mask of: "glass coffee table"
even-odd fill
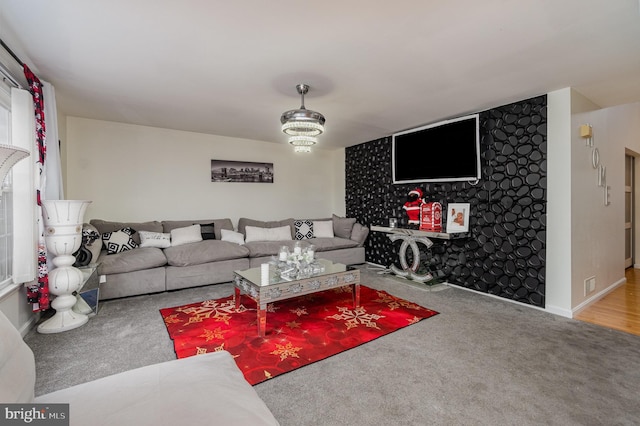
[[[234,296],[236,309],[240,308],[240,295],[242,291],[249,297],[257,303],[257,310],[258,336],[265,337],[267,304],[278,301],[349,285],[352,286],[354,308],[360,305],[360,270],[319,258],[317,262],[324,266],[324,271],[315,274],[307,278],[295,279],[284,279],[277,275],[272,273],[268,280],[262,280],[262,268],[258,267],[242,271],[234,271],[234,282],[235,292]]]

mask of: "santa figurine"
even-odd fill
[[[421,206],[424,202],[422,189],[417,188],[409,191],[407,202],[403,205],[403,209],[404,209],[408,217],[408,223],[418,225],[420,222],[420,216]]]

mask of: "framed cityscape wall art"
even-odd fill
[[[273,163],[221,160],[211,159],[211,182],[246,182],[269,183],[273,183],[274,179],[273,167]]]
[[[447,206],[447,212],[446,233],[461,233],[468,232],[469,228],[469,219],[470,203],[449,203]]]

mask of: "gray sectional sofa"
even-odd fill
[[[267,262],[285,245],[291,250],[298,241],[303,247],[312,244],[316,247],[316,257],[350,265],[365,263],[364,243],[370,230],[352,218],[342,218],[333,214],[333,218],[297,220],[292,218],[276,221],[262,221],[240,217],[236,231],[230,219],[133,222],[117,222],[94,219],[89,222],[102,237],[129,227],[136,232],[130,236],[138,246],[128,250],[109,254],[102,238],[93,243],[92,250],[95,254],[92,263],[97,263],[101,282],[100,300],[158,292],[232,281],[233,271],[251,268]],[[197,225],[214,233],[207,239],[164,248],[139,246],[141,232],[170,235]],[[270,238],[271,231],[283,231],[284,227],[288,227],[288,239]],[[323,225],[323,232],[317,237],[308,228],[314,224]],[[333,232],[327,232],[328,221]],[[260,240],[260,235],[266,235],[265,240]]]

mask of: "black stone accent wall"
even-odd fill
[[[346,214],[367,225],[387,225],[389,217],[407,220],[402,207],[410,190],[418,187],[422,188],[427,201],[441,201],[445,209],[448,202],[471,203],[469,237],[450,241],[436,240],[434,246],[424,254],[421,268],[429,268],[437,278],[464,287],[544,308],[545,298],[546,192],[547,182],[547,96],[540,96],[489,110],[480,113],[481,156],[482,178],[476,185],[466,182],[409,184],[393,185],[391,170],[391,136],[346,148]],[[387,266],[397,262],[398,243],[392,244],[384,233],[372,232],[366,242],[366,261]],[[416,157],[424,155],[423,161],[445,161],[441,159],[429,158],[428,154],[416,153]]]

